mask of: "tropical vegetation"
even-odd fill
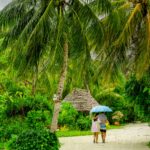
[[[62,103],[63,98],[74,88],[80,88],[87,89],[96,100],[101,104],[110,106],[113,110],[122,114],[121,123],[140,121],[150,121],[150,30],[150,0],[51,0],[13,0],[7,6],[0,11],[0,51],[1,55],[0,60],[0,134],[0,143],[8,143],[6,144],[0,144],[0,149],[4,147],[16,149],[33,149],[59,149],[59,143],[55,133],[56,130],[63,131],[77,130],[78,131],[89,130],[91,125],[90,115],[84,112],[79,112],[69,103]],[[112,114],[107,114],[111,124],[113,123]],[[32,142],[35,138],[42,144],[37,144]],[[41,138],[43,135],[45,139]]]

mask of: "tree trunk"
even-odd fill
[[[64,59],[63,62],[63,67],[61,72],[58,86],[57,93],[57,97],[55,101],[54,102],[54,107],[53,116],[50,129],[52,131],[50,132],[55,132],[57,129],[58,119],[60,108],[61,101],[64,87],[64,83],[66,78],[68,63],[68,42],[66,37],[64,44],[64,49],[63,47],[64,53],[64,57],[63,55]]]

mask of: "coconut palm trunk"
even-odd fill
[[[51,132],[55,132],[57,128],[58,120],[59,113],[60,109],[61,101],[64,87],[64,83],[66,78],[67,71],[68,61],[68,43],[67,38],[65,41],[63,51],[64,49],[64,53],[63,57],[64,57],[62,70],[60,76],[60,78],[58,86],[57,94],[57,98],[54,102],[54,108],[52,120],[51,125],[51,129],[50,127]]]

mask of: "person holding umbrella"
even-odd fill
[[[107,118],[105,114],[105,112],[112,112],[112,111],[108,106],[104,106],[101,105],[97,106],[96,106],[91,109],[90,113],[102,113],[98,115],[98,119],[100,123],[100,128],[102,140],[103,143],[105,143],[106,135],[106,123],[108,122]]]
[[[98,115],[98,117],[100,121],[100,130],[103,144],[104,142],[105,144],[106,134],[106,124],[108,121],[106,116],[104,112],[102,112],[102,113]]]

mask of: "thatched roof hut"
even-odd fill
[[[99,105],[99,103],[91,96],[90,92],[86,91],[88,90],[82,89],[74,89],[71,93],[66,96],[63,101],[69,102],[72,103],[73,106],[79,111],[84,112],[88,112],[90,111],[92,107]]]

